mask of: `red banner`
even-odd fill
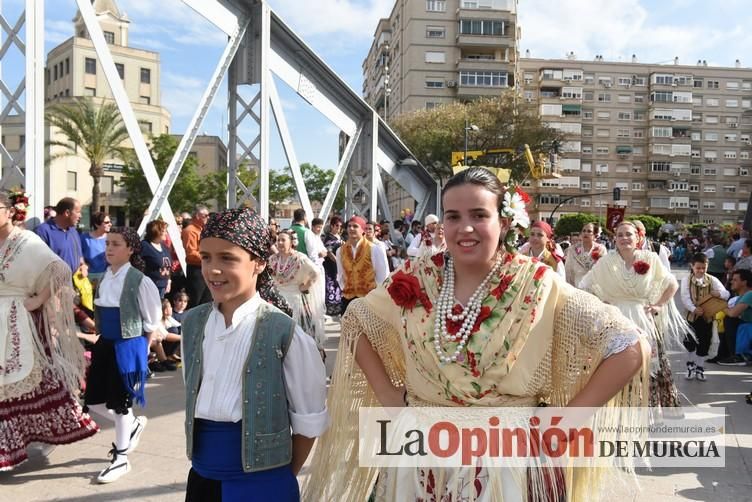
[[[607,229],[613,232],[619,224],[624,220],[625,212],[625,207],[607,207],[606,223]]]

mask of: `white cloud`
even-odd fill
[[[184,119],[179,122],[186,122],[192,118],[208,84],[208,79],[203,81],[192,76],[162,71],[162,106],[169,110],[173,120],[177,118]],[[213,113],[221,114],[226,107],[227,101],[226,93],[223,89],[216,94],[211,108]]]
[[[666,63],[678,56],[681,64],[694,64],[697,59],[705,59],[724,66],[732,66],[734,59],[752,50],[752,42],[742,26],[752,21],[751,16],[741,9],[737,12],[747,20],[736,18],[730,23],[729,18],[702,8],[703,15],[694,15],[689,11],[691,0],[673,0],[674,6],[684,6],[680,10],[662,9],[656,5],[646,6],[647,0],[571,0],[567,2],[551,2],[547,0],[527,0],[519,6],[519,23],[522,28],[521,53],[530,48],[532,58],[562,58],[570,51],[574,51],[579,59],[592,59],[597,54],[603,55],[606,60],[629,60],[634,53],[642,63]]]
[[[309,36],[331,35],[344,36],[360,39],[369,39],[373,36],[378,20],[389,15],[394,4],[394,0],[365,0],[358,2],[354,0],[329,0],[313,1],[291,0],[270,0],[270,4],[276,13],[295,30],[304,37]]]
[[[121,10],[125,12],[131,20],[138,20],[130,25],[131,37],[135,45],[140,45],[153,50],[168,49],[179,49],[164,43],[159,44],[158,39],[170,40],[178,45],[224,46],[227,42],[226,36],[212,24],[180,0],[160,0],[159,2],[138,0],[119,0],[118,4]],[[156,42],[160,47],[146,46],[143,41]]]

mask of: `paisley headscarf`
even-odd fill
[[[145,263],[141,255],[141,240],[136,230],[129,227],[112,227],[109,232],[111,234],[118,234],[122,236],[127,246],[132,252],[130,259],[130,264],[135,268],[142,272],[145,270]]]
[[[237,208],[211,214],[201,233],[201,239],[213,237],[223,239],[244,249],[254,257],[266,262],[272,253],[270,249],[273,243],[267,224],[254,210],[247,208]],[[287,314],[292,316],[292,310],[289,305],[276,289],[269,269],[265,268],[258,276],[256,288],[262,299],[275,306]]]

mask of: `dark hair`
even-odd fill
[[[63,212],[67,211],[73,211],[78,201],[76,199],[69,197],[65,197],[60,200],[54,208],[57,214],[65,213]]]
[[[191,299],[185,290],[186,289],[182,289],[178,291],[172,296],[173,303],[177,301],[181,298],[185,298],[187,302]]]
[[[338,224],[342,225],[343,223],[343,219],[338,216],[334,215],[336,216],[332,216],[329,221],[329,225],[332,226]]]
[[[140,255],[141,249],[141,240],[135,230],[129,227],[114,227],[110,230],[110,234],[118,234],[122,236],[126,244],[133,252],[130,258],[130,264],[135,268],[142,272],[145,270],[145,263]]]
[[[745,239],[743,246],[752,251],[752,239]]]
[[[163,311],[165,307],[169,305],[171,308],[172,306],[169,300],[170,299],[165,298],[163,298],[161,302],[161,306]]]
[[[738,275],[740,279],[746,283],[747,287],[752,287],[752,271],[745,269],[737,269],[732,272],[732,276],[734,275]]]
[[[194,216],[198,214],[199,212],[204,211],[208,211],[208,207],[206,205],[200,204],[196,204],[194,208],[193,215]]]
[[[6,191],[1,189],[0,194],[0,204],[7,207],[9,209],[13,209],[12,207],[13,205],[11,201],[10,194]]]
[[[690,259],[690,263],[693,265],[696,263],[700,263],[707,264],[708,262],[708,256],[703,253],[696,253],[692,255]]]
[[[314,218],[311,222],[311,226],[322,225],[324,224],[324,220],[320,218],[316,217],[318,218]]]
[[[735,257],[728,255],[727,255],[725,259],[725,261],[731,262],[730,263],[732,267],[737,263],[737,259]]]
[[[471,184],[479,186],[489,191],[497,196],[497,209],[500,215],[504,200],[505,188],[496,176],[487,169],[479,167],[471,167],[456,174],[450,178],[444,186],[441,193],[442,200],[445,195],[450,189],[467,184]]]
[[[411,224],[411,229],[413,229],[421,225],[420,221],[418,220],[413,220]]]
[[[293,221],[296,222],[303,221],[306,217],[305,209],[299,208],[293,211]]]
[[[160,236],[163,231],[167,228],[167,223],[161,220],[152,220],[147,224],[145,232],[145,238],[150,242],[152,242]]]
[[[392,222],[392,223],[395,228],[401,228],[404,223],[405,222],[401,219],[397,219]]]
[[[99,211],[93,214],[90,221],[91,223],[91,228],[95,229],[99,226],[103,224],[105,219],[109,216],[107,212]]]

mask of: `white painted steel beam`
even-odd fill
[[[259,172],[260,187],[259,200],[260,205],[259,210],[261,217],[268,221],[269,215],[270,149],[270,108],[269,89],[272,76],[269,71],[270,41],[271,34],[270,21],[270,8],[263,2],[260,6],[261,23],[260,44],[260,61],[257,61],[260,73],[260,90],[259,113],[260,123]]]
[[[313,212],[298,160],[281,103],[274,80],[270,75],[267,82],[271,108],[289,166],[290,166],[298,195],[302,206],[306,213],[308,221],[312,220],[314,216]]]
[[[183,2],[224,32],[228,37],[232,37],[234,33],[236,33],[240,27],[240,23],[239,18],[245,17],[240,14],[237,9],[232,8],[228,5],[221,2],[201,0],[183,0]]]
[[[45,144],[44,131],[45,58],[44,45],[44,1],[26,0],[26,45],[25,49],[26,75],[26,110],[25,133],[26,137],[25,156],[25,189],[31,196],[28,217],[34,219],[33,223],[41,223],[43,219],[44,177],[45,154],[44,149]]]
[[[339,162],[336,169],[333,181],[326,196],[321,209],[319,215],[325,222],[327,221],[338,192],[343,180],[348,167],[350,163],[354,152],[363,130],[363,124],[360,124],[357,128],[354,135],[350,137],[348,143],[344,149],[342,157]]]

